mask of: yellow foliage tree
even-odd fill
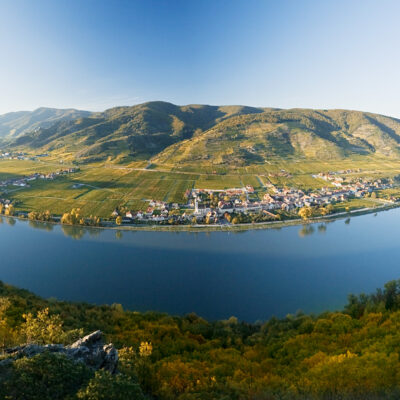
[[[306,219],[310,218],[312,215],[312,211],[311,207],[304,206],[306,207],[302,207],[299,211],[298,214],[301,218]]]
[[[35,343],[39,344],[54,343],[64,343],[75,339],[83,335],[83,331],[82,329],[65,332],[63,328],[63,323],[59,315],[49,315],[49,309],[47,308],[38,312],[35,318],[32,313],[23,314],[24,322],[21,327],[21,333],[27,343]]]
[[[146,341],[145,342],[141,342],[139,349],[139,355],[142,357],[149,357],[152,353],[153,348],[151,343]]]
[[[14,215],[14,206],[11,204],[10,203],[8,207],[7,207],[5,211],[5,215],[12,216]]]

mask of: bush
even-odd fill
[[[141,400],[145,398],[139,385],[130,377],[120,374],[114,376],[107,372],[101,370],[96,372],[94,378],[91,379],[85,389],[81,389],[77,395],[78,399],[87,400]]]
[[[15,400],[63,400],[75,394],[83,384],[86,384],[93,375],[93,372],[87,368],[84,364],[75,362],[63,355],[45,352],[30,358],[23,358],[14,362],[8,374],[2,371],[1,376],[8,375],[6,380],[0,383],[0,392],[1,398],[9,398]]]

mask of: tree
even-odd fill
[[[84,400],[144,400],[145,398],[141,389],[138,383],[130,377],[121,374],[113,375],[106,371],[100,370],[95,373],[95,377],[90,380],[86,388],[80,390],[77,395],[77,399]]]
[[[301,218],[306,219],[310,218],[312,215],[312,211],[311,207],[304,206],[306,207],[302,207],[299,211],[298,214]]]
[[[117,225],[121,225],[122,223],[122,217],[121,216],[117,216],[115,221]]]
[[[328,214],[328,210],[324,207],[321,207],[319,210],[322,216],[324,216]]]
[[[147,342],[141,342],[139,349],[139,355],[142,357],[149,357],[152,353],[153,347],[151,343],[146,341]]]
[[[70,359],[64,355],[45,352],[30,358],[22,358],[15,361],[10,376],[0,387],[0,394],[1,398],[17,399],[44,400],[62,400],[76,398],[74,395],[82,385],[85,385],[93,374],[91,370],[82,363],[78,363]],[[2,393],[3,391],[5,395],[3,398]]]
[[[11,302],[8,298],[0,297],[0,348],[4,348],[8,345],[10,345],[13,341],[14,332],[7,322],[7,310],[10,308]]]
[[[48,343],[65,343],[73,341],[83,335],[83,331],[79,329],[66,332],[63,328],[63,323],[59,315],[49,315],[49,309],[45,308],[37,313],[36,318],[30,313],[21,315],[25,321],[21,327],[21,334],[27,343],[45,344]]]
[[[77,209],[73,208],[70,213],[64,213],[62,217],[61,218],[61,222],[62,224],[73,225],[79,224],[84,225],[85,221],[83,217],[80,213],[80,209],[78,207]]]
[[[8,207],[7,207],[5,211],[5,215],[12,216],[14,215],[14,206],[11,204],[10,203]]]

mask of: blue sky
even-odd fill
[[[152,100],[164,100],[179,104],[241,104],[270,107],[348,108],[375,112],[400,117],[400,53],[398,49],[400,34],[400,2],[385,0],[310,1],[304,0],[237,0],[126,0],[82,0],[0,0],[0,113],[44,106],[55,107],[72,107],[93,110],[100,110],[119,105],[130,105]]]

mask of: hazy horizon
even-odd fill
[[[128,107],[132,107],[147,103],[158,102],[163,102],[173,104],[179,107],[190,106],[212,106],[219,107],[242,106],[246,106],[255,108],[272,109],[280,109],[284,110],[297,109],[304,109],[327,110],[338,110],[342,109],[348,111],[353,111],[360,112],[383,115],[394,118],[400,118],[393,115],[383,113],[379,113],[369,110],[352,109],[334,108],[321,108],[299,107],[293,107],[287,108],[283,107],[261,106],[250,106],[246,104],[211,104],[203,103],[177,104],[170,102],[166,100],[149,100],[147,101],[138,103],[130,104],[122,104],[96,110],[92,109],[85,109],[74,107],[64,107],[40,106],[33,109],[24,109],[18,110],[8,111],[4,113],[0,113],[0,116],[7,114],[22,112],[33,112],[43,108],[44,109],[72,110],[94,112],[92,113],[100,112],[104,112],[110,109],[115,108]]]

